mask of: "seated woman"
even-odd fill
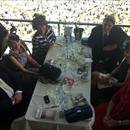
[[[26,50],[23,45],[22,45],[18,35],[10,35],[8,40],[7,42],[10,48],[9,59],[11,62],[10,61],[11,66],[9,67],[12,67],[16,72],[16,70],[21,71],[28,74],[34,75],[38,75],[37,71],[38,71],[41,65],[38,64],[26,51]],[[32,66],[31,70],[28,65]]]
[[[129,130],[130,128],[130,81],[129,81],[125,83],[118,92],[114,95],[109,103],[102,104],[96,107],[95,110],[95,123],[93,127],[93,130],[123,130]]]
[[[113,93],[119,89],[119,87],[123,85],[123,83],[129,80],[130,80],[130,41],[128,41],[125,47],[124,56],[125,56],[124,58],[117,68],[112,71],[112,72],[108,74],[104,74],[99,72],[93,72],[92,75],[92,97],[91,97],[93,105],[96,104],[96,101],[100,100],[100,99],[105,101],[106,99],[109,100],[113,94]],[[101,89],[103,90],[98,90]]]
[[[32,50],[32,55],[35,60],[40,64],[42,65],[43,64],[47,54],[49,47],[53,45],[55,43],[56,39],[55,33],[54,32],[51,26],[49,26],[45,18],[45,16],[37,14],[33,16],[35,17],[34,18],[32,22],[33,29],[37,31],[36,32],[33,37],[32,40],[33,49]]]
[[[117,66],[117,62],[119,62],[121,61],[123,57],[122,48],[122,44],[125,39],[127,39],[128,36],[127,35],[120,27],[115,26],[115,18],[113,16],[109,15],[104,18],[102,25],[99,25],[93,28],[90,36],[89,37],[87,42],[88,44],[92,49],[93,58],[92,69],[94,71],[99,71],[110,72]]]
[[[23,99],[24,105],[25,110],[23,110],[24,114],[25,114],[27,108],[31,97],[36,84],[37,79],[39,75],[38,72],[40,65],[27,53],[25,48],[24,47],[20,42],[20,40],[18,36],[16,35],[10,35],[7,42],[10,48],[10,52],[9,54],[3,61],[0,65],[0,70],[1,70],[5,73],[11,78],[13,82],[16,82],[22,86],[23,86]]]

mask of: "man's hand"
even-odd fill
[[[21,102],[23,97],[22,94],[23,93],[15,93],[14,97],[13,97],[15,101],[15,104],[17,104]]]
[[[103,51],[112,51],[116,49],[117,49],[118,45],[117,47],[117,44],[108,44],[110,45],[106,45],[103,49]]]

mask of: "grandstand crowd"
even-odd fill
[[[91,91],[91,103],[95,111],[95,121],[93,126],[93,130],[130,130],[130,30],[128,26],[124,28],[116,25],[116,24],[123,25],[130,25],[130,4],[129,0],[58,0],[0,0],[0,9],[1,15],[0,19],[11,19],[28,20],[31,22],[24,22],[0,21],[0,83],[4,85],[0,85],[0,130],[10,130],[10,127],[13,121],[18,118],[25,115],[34,90],[37,82],[42,77],[45,83],[62,83],[67,76],[68,80],[73,80],[74,82],[78,79],[68,79],[70,78],[68,73],[65,74],[62,81],[60,75],[62,71],[61,64],[59,68],[51,64],[51,60],[46,62],[46,57],[51,48],[56,44],[59,44],[57,38],[59,27],[55,24],[49,24],[49,21],[64,22],[74,22],[76,25],[61,25],[60,35],[64,34],[65,42],[69,44],[67,37],[68,37],[64,32],[64,26],[70,26],[75,27],[74,32],[75,39],[82,43],[84,48],[89,47],[92,49]],[[76,74],[81,74],[78,80],[82,80],[83,73],[88,76],[86,63],[82,60],[84,63],[75,68]],[[94,27],[87,25],[80,26],[75,23],[78,22],[100,24]],[[29,40],[32,47],[32,49],[27,47],[25,40]],[[5,54],[7,47],[10,51],[6,54]],[[68,50],[70,46],[67,46],[67,56],[68,54]],[[71,42],[72,38],[68,32]],[[82,57],[88,58],[86,55]],[[83,37],[81,36],[83,31]]]
[[[28,20],[32,20],[33,18],[33,14],[38,13],[40,13],[46,16],[48,21],[52,21],[75,22],[96,23],[101,23],[104,17],[104,15],[112,14],[115,16],[116,20],[116,24],[120,24],[127,25],[130,23],[130,2],[127,0],[81,0],[83,1],[77,0],[60,0],[62,1],[54,0],[19,0],[21,1],[15,0],[5,0],[7,1],[1,0],[0,3],[1,8],[0,9],[1,14],[1,18],[16,19],[20,19],[24,20],[24,19]],[[33,35],[33,30],[30,23],[24,23],[16,22],[12,24],[14,24],[18,30],[18,34],[24,38],[22,39],[29,39],[29,37]],[[83,26],[85,29],[84,35],[86,35],[90,34],[91,30],[94,27],[90,26]],[[3,24],[9,29],[12,23],[13,22],[7,22]],[[56,25],[52,25],[55,30],[56,34],[58,34],[58,26]],[[124,28],[125,32],[130,32],[129,28]],[[61,26],[61,34],[63,31],[63,26]],[[79,7],[79,3],[80,1],[80,5]]]

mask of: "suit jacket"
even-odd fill
[[[12,101],[11,100],[3,89],[0,88],[0,114],[4,114],[2,113],[7,111],[6,110],[10,109],[12,106]],[[0,73],[0,78],[10,86],[14,89],[12,81],[10,79],[5,73],[1,72]]]
[[[116,44],[118,45],[118,49],[119,51],[122,47],[122,43],[128,36],[120,27],[116,26],[113,27],[109,34],[108,39],[104,41],[103,34],[103,29],[102,25],[99,25],[93,28],[91,33],[89,37],[87,42],[88,44],[92,49],[93,53],[93,57],[97,59],[99,59],[103,56],[103,52],[102,50],[105,45],[112,44]]]

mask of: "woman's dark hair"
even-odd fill
[[[44,15],[38,14],[34,14],[34,17],[32,21],[32,26],[34,30],[37,30],[39,26],[40,25],[45,24],[43,25],[47,25],[46,17]]]
[[[115,19],[113,15],[109,15],[105,16],[105,17],[103,21],[104,22],[109,21],[113,23],[114,25],[115,23]]]
[[[0,23],[0,42],[3,42],[3,40],[8,34],[8,30]]]
[[[11,41],[13,41],[19,42],[20,39],[18,35],[14,34],[16,35],[12,34],[11,34],[8,39],[7,44],[8,42],[8,45],[14,42]]]

